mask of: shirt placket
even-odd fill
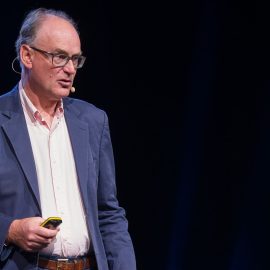
[[[69,214],[66,207],[67,203],[65,201],[64,190],[65,180],[61,174],[61,163],[59,159],[59,151],[61,142],[57,132],[60,131],[54,128],[51,130],[53,130],[49,137],[49,146],[50,152],[51,168],[52,180],[54,192],[55,201],[57,209],[59,215],[62,219],[64,224],[63,225],[60,232],[62,251],[64,256],[67,252],[68,248],[71,243],[68,242],[70,231],[69,225],[64,220],[68,220],[67,215]]]

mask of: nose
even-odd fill
[[[67,63],[63,68],[64,71],[70,74],[75,74],[76,72],[76,68],[75,68],[73,63],[71,59],[67,62]]]

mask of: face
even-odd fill
[[[61,98],[69,95],[71,87],[72,87],[74,78],[76,74],[76,71],[71,60],[64,67],[56,67],[52,64],[52,60],[51,56],[45,55],[32,49],[27,45],[25,45],[21,50],[21,56],[24,51],[28,58],[29,62],[26,62],[26,68],[28,73],[26,86],[28,86],[29,90],[33,92],[38,96],[47,100],[53,101],[61,99]],[[37,48],[48,52],[66,54],[69,56],[81,54],[81,46],[79,37],[73,26],[68,22],[61,18],[50,15],[42,24],[38,30],[34,43],[31,45]]]

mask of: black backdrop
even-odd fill
[[[1,28],[1,93],[7,92],[20,79],[11,69],[11,62],[15,56],[14,45],[25,12],[39,6],[64,9],[78,22],[81,34],[82,48],[87,58],[84,68],[79,71],[75,82],[76,92],[73,96],[93,103],[108,112],[115,155],[119,201],[126,208],[138,263],[138,269],[172,270],[205,269],[269,269],[269,178],[269,155],[270,151],[269,104],[270,98],[268,72],[269,68],[268,15],[266,3],[259,1],[254,2],[226,0],[216,1],[197,0],[172,2],[144,1],[140,0],[134,1],[58,1],[8,1],[2,9],[0,18]]]

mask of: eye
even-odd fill
[[[74,61],[78,61],[80,59],[80,55],[75,55],[73,56],[72,57],[73,62]]]
[[[69,57],[67,55],[63,54],[58,54],[54,56],[56,57],[54,58],[57,58],[59,60],[65,60]]]

